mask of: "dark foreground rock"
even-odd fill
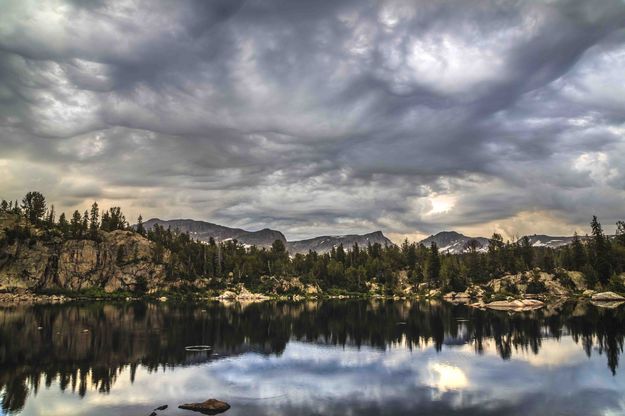
[[[200,403],[194,403],[184,404],[179,406],[180,409],[189,410],[199,412],[203,414],[212,415],[218,414],[227,411],[231,406],[227,403],[219,400],[213,399],[209,399],[205,401]]]

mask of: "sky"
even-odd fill
[[[475,237],[500,232],[507,238],[528,234],[570,235],[577,230],[585,235],[592,215],[597,215],[609,233],[625,215],[625,0],[436,0],[387,1],[349,0],[225,0],[203,1],[0,0],[0,199],[19,199],[29,190],[40,190],[59,211],[85,210],[96,199],[103,208],[119,204],[132,223],[140,212],[144,218],[191,218],[254,230],[268,227],[282,231],[291,240],[327,234],[363,233],[380,229],[395,241],[418,240],[441,230],[456,230]]]

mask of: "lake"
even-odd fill
[[[625,334],[625,309],[600,309],[588,304],[571,302],[539,311],[510,314],[441,303],[342,300],[311,302],[268,302],[244,305],[215,303],[188,305],[141,303],[94,303],[0,307],[0,415],[149,415],[155,407],[166,404],[170,407],[157,415],[193,415],[198,413],[177,409],[179,404],[215,398],[229,402],[232,407],[224,415],[404,415],[625,415],[625,370],[618,367]],[[211,350],[187,351],[185,346],[208,345]]]

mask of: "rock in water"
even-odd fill
[[[168,405],[163,405],[161,406],[160,406],[156,408],[155,407],[155,411],[159,411],[164,410],[168,408]]]
[[[205,401],[200,403],[194,403],[184,404],[179,406],[180,409],[189,410],[199,412],[203,414],[212,415],[218,414],[226,411],[231,407],[228,403],[214,399],[209,399]]]
[[[621,301],[625,301],[625,297],[624,297],[613,292],[600,292],[602,293],[597,293],[591,296],[592,301],[596,301],[601,302],[605,301],[608,302]]]

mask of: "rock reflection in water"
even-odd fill
[[[303,371],[312,380],[311,373],[328,371],[321,357],[354,360],[360,377],[361,367],[372,365],[365,360],[418,360],[408,354],[414,351],[432,351],[435,355],[443,349],[465,353],[469,351],[476,357],[494,352],[503,360],[525,357],[533,366],[552,365],[557,356],[564,356],[567,348],[607,357],[606,374],[616,374],[625,332],[624,309],[602,310],[587,304],[566,303],[558,308],[519,314],[478,310],[436,303],[338,301],[334,302],[273,303],[185,306],[137,303],[7,307],[0,309],[0,389],[2,393],[2,410],[16,414],[45,386],[57,385],[63,391],[69,390],[82,397],[92,390],[102,393],[109,393],[121,374],[129,374],[130,383],[134,382],[138,370],[149,375],[157,373],[159,369],[194,368],[203,363],[217,369],[232,361],[220,363],[221,359],[229,357],[248,357],[238,365],[250,364],[249,357],[274,357],[276,361],[291,359],[293,354],[305,354],[312,362],[293,360],[299,367],[306,362],[306,368],[284,369],[284,373]],[[433,389],[442,395],[470,387],[471,380],[458,366],[449,365],[459,356],[447,358],[449,362],[427,362],[419,371],[419,388]],[[210,345],[212,350],[191,352],[184,350],[188,345]],[[384,372],[391,368],[401,383],[401,368],[386,365]],[[346,378],[346,383],[360,384],[358,380]],[[390,350],[400,350],[402,354],[384,354]],[[315,389],[314,385],[303,384],[302,389]],[[267,368],[265,380],[270,378],[272,368]],[[250,367],[247,374],[250,378],[255,371]],[[343,391],[351,391],[349,386],[340,386]],[[328,349],[339,345],[341,350]]]

